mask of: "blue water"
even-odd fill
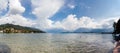
[[[0,46],[5,45],[10,48],[8,49],[11,50],[7,52],[16,53],[110,53],[112,49],[114,44],[112,43],[113,39],[113,38],[111,34],[102,34],[86,33],[87,34],[83,33],[42,33],[24,34],[18,33],[20,34],[2,34],[1,32],[0,37]]]

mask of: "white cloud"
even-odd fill
[[[98,25],[102,27],[100,28],[112,28],[113,26],[112,27],[113,23],[113,22],[117,22],[119,18],[120,17],[113,17],[109,18],[103,19],[99,22],[97,23],[102,25]]]
[[[77,23],[78,19],[77,20],[76,15],[69,15],[68,17],[64,19],[61,23],[62,24],[64,29],[69,30],[75,30],[76,28],[77,25],[78,27],[78,21]]]
[[[9,10],[8,13],[5,16],[1,16],[1,18],[0,18],[0,24],[6,24],[6,23],[15,24],[15,25],[21,25],[21,26],[29,26],[29,27],[35,25],[34,21],[31,21],[31,20],[26,18],[21,15],[25,11],[25,8],[21,4],[20,0],[0,0],[0,6],[1,8],[0,8],[0,11],[2,11],[2,9],[7,9],[8,6],[9,6]],[[8,3],[8,1],[10,2]],[[5,4],[3,5],[3,4]],[[7,5],[9,5],[7,6]]]
[[[3,10],[6,10],[8,5],[6,4],[8,4],[8,0],[0,0],[0,12],[1,14]]]
[[[70,9],[74,9],[76,6],[72,4],[69,4],[67,5]]]
[[[18,14],[14,15],[11,15],[0,18],[0,22],[1,20],[0,24],[3,24],[8,23],[17,25],[26,26],[30,26],[28,27],[35,25],[35,23],[33,21],[29,20]]]
[[[53,16],[54,14],[58,12],[60,8],[64,5],[64,0],[31,0],[33,9],[32,13],[37,16],[37,20],[39,27],[40,28],[44,29],[49,28],[51,28],[51,26],[53,22],[53,20],[52,22],[49,18]]]
[[[9,8],[9,14],[20,14],[24,12],[25,10],[25,9],[21,4],[19,0],[9,0],[9,6],[10,10]]]
[[[39,18],[44,18],[42,19],[46,18],[49,18],[55,14],[57,11],[58,13],[58,11],[62,6],[64,4],[63,0],[32,0],[32,5],[34,9],[32,13],[34,14]]]
[[[61,21],[59,21],[52,25],[54,29],[55,28],[59,28],[57,27],[62,28],[68,31],[73,31],[80,28],[88,28],[92,29],[90,28],[94,29],[98,29],[103,28],[101,29],[106,28],[112,28],[113,22],[117,21],[119,18],[118,17],[114,18],[116,17],[105,19],[101,19],[103,20],[98,21],[95,19],[93,19],[89,17],[85,17],[77,18],[76,15],[69,14],[71,15],[67,15],[69,16]]]
[[[39,19],[41,20],[36,20],[36,24],[37,22],[36,26],[37,28],[45,30],[49,28],[52,28],[52,23],[54,22],[48,19]]]
[[[68,17],[64,19],[60,22],[57,23],[56,22],[54,26],[58,25],[59,26],[60,26],[64,29],[69,31],[73,31],[79,28],[96,28],[96,22],[94,22],[94,20],[88,17],[82,17],[78,19],[76,16],[77,15],[73,15],[71,14],[69,15],[68,16]]]

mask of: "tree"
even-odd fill
[[[113,33],[115,34],[119,34],[120,32],[120,18],[117,23],[115,22],[113,23],[114,31]]]

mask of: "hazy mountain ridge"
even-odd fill
[[[103,28],[99,29],[101,28],[95,29],[84,28],[80,28],[74,31],[75,32],[85,32],[98,33],[112,33],[113,31],[113,29],[111,28],[106,28],[108,29]]]

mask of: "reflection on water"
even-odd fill
[[[113,47],[113,43],[111,42],[112,40],[112,35],[110,34],[82,34],[78,33],[78,34],[73,33],[57,34],[42,33],[40,34],[0,34],[0,43],[5,44],[10,47],[7,48],[9,48],[8,50],[12,53],[109,53]],[[0,45],[0,49],[1,51],[1,47]]]

